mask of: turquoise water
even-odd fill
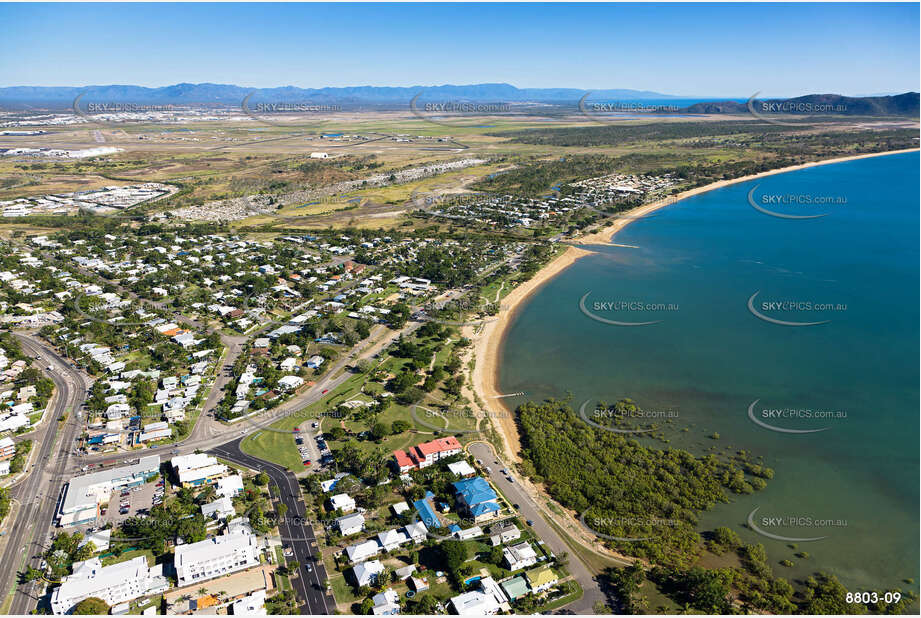
[[[702,453],[707,449],[744,449],[762,458],[777,473],[766,489],[719,506],[702,517],[701,530],[729,525],[747,542],[764,543],[776,574],[795,579],[821,569],[837,574],[850,590],[908,588],[904,578],[919,579],[919,345],[919,194],[918,153],[908,153],[817,167],[730,186],[679,202],[633,223],[616,236],[616,242],[639,248],[601,247],[543,287],[520,310],[503,345],[500,384],[503,392],[525,391],[530,400],[571,395],[574,404],[631,397],[645,410],[672,411],[676,422],[662,425],[671,445]],[[782,206],[760,197],[793,194],[833,198],[833,204]],[[750,513],[758,507],[754,522],[766,533],[794,538],[826,538],[799,542],[797,549],[743,527]],[[763,215],[748,203],[748,194],[756,184],[755,203],[786,215],[828,214],[805,221]],[[832,415],[822,419],[771,417],[762,409],[823,411]],[[784,326],[757,318],[748,308],[749,297],[758,292],[752,306],[768,318],[791,322],[827,322],[814,326]],[[764,303],[783,300],[830,304],[830,308],[806,310],[799,304],[780,310]],[[616,326],[590,319],[578,306],[585,293],[587,312],[608,321],[657,323],[643,326]],[[753,414],[759,421],[780,429],[817,430],[810,433],[781,433],[754,423],[747,414],[754,400]],[[630,301],[642,302],[642,310],[618,309],[594,303]],[[793,557],[796,550],[810,553],[808,560]],[[783,558],[794,561],[792,569],[777,564]],[[774,517],[809,518],[773,522]],[[665,305],[648,311],[647,303]]]

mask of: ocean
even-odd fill
[[[701,516],[700,531],[728,525],[746,542],[764,544],[775,574],[793,580],[821,570],[837,575],[850,591],[918,589],[919,537],[919,153],[906,153],[814,167],[729,186],[678,202],[633,223],[616,235],[615,242],[636,247],[600,247],[546,284],[520,308],[503,341],[499,385],[502,392],[525,392],[528,400],[571,397],[574,408],[630,397],[651,415],[672,420],[658,424],[669,444],[647,439],[652,446],[685,448],[695,453],[746,451],[776,472],[764,491],[737,496]],[[525,400],[520,397],[506,400],[511,407]]]

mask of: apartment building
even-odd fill
[[[451,436],[440,438],[411,447],[407,452],[400,450],[394,451],[395,464],[401,474],[411,469],[419,469],[427,467],[440,460],[460,453],[462,449],[457,438]]]
[[[145,596],[161,593],[168,589],[169,583],[162,573],[162,564],[149,568],[146,557],[140,556],[127,561],[103,567],[99,558],[94,558],[73,564],[73,574],[65,577],[60,586],[53,590],[51,598],[51,607],[54,615],[69,614],[79,602],[90,597],[100,598],[111,606]]]
[[[257,537],[242,530],[238,530],[233,533],[221,535],[195,543],[177,546],[174,551],[174,564],[178,587],[187,586],[259,565],[259,550]]]

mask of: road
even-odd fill
[[[610,601],[602,590],[602,586],[585,565],[571,550],[555,529],[547,523],[533,499],[521,486],[519,482],[509,482],[501,470],[506,469],[512,472],[512,468],[496,455],[492,446],[484,442],[474,442],[469,445],[467,450],[485,466],[489,466],[491,471],[488,475],[493,484],[500,489],[511,502],[518,505],[518,511],[522,519],[531,521],[533,530],[558,557],[564,553],[569,556],[567,569],[582,588],[584,593],[582,598],[566,606],[562,611],[566,613],[585,614],[593,614],[593,605],[599,601],[610,605]]]
[[[56,387],[54,405],[44,429],[32,433],[40,451],[32,470],[11,489],[12,497],[22,504],[13,521],[6,522],[7,542],[3,550],[2,565],[14,565],[0,573],[0,590],[9,591],[14,588],[16,575],[29,564],[38,568],[41,554],[51,540],[53,520],[64,483],[84,466],[112,460],[122,463],[142,455],[159,455],[164,458],[209,449],[216,454],[253,469],[267,472],[281,491],[280,499],[288,506],[287,521],[280,522],[280,534],[290,542],[301,565],[298,592],[304,602],[302,609],[306,614],[327,614],[335,604],[324,591],[325,567],[312,559],[316,541],[312,528],[300,524],[297,518],[304,520],[305,510],[295,476],[281,466],[241,453],[239,446],[244,435],[265,427],[320,400],[350,377],[346,367],[360,359],[371,358],[400,336],[411,334],[425,322],[411,321],[397,332],[390,332],[386,326],[375,325],[369,337],[333,364],[315,385],[255,420],[226,425],[210,417],[222,396],[223,387],[231,380],[230,370],[248,337],[223,337],[227,350],[199,419],[189,436],[182,442],[142,450],[83,456],[72,456],[76,440],[82,430],[82,422],[75,413],[86,399],[90,380],[54,351],[48,344],[29,334],[17,333],[25,352],[40,359],[40,366],[52,365],[55,370],[48,372]],[[33,582],[15,589],[11,613],[26,614],[34,607],[41,593],[41,586]],[[64,424],[56,421],[66,411],[70,412]],[[462,294],[453,291],[445,296],[450,299]],[[312,573],[306,570],[306,564],[314,564]]]
[[[53,366],[54,370],[44,372],[54,381],[56,389],[52,410],[43,430],[33,433],[33,448],[39,449],[38,457],[26,476],[11,488],[11,496],[21,504],[13,522],[5,522],[8,540],[0,560],[4,567],[0,572],[0,588],[4,601],[15,584],[17,573],[28,565],[39,567],[40,557],[51,537],[51,530],[73,445],[82,428],[82,422],[76,418],[76,411],[86,398],[87,383],[84,375],[72,368],[70,364],[39,340],[29,335],[17,334],[24,352],[31,356],[39,358],[41,367]],[[16,589],[9,613],[16,614],[28,614],[41,594],[41,586],[33,582]],[[66,423],[59,423],[57,419],[67,411],[68,415]]]
[[[243,453],[240,449],[241,438],[212,449],[208,453],[235,463],[254,469],[265,471],[270,477],[280,493],[277,498],[288,507],[285,516],[279,519],[278,528],[283,543],[292,547],[295,559],[299,562],[299,576],[291,582],[304,602],[300,609],[301,614],[316,615],[327,615],[335,612],[335,600],[325,592],[327,577],[325,566],[319,556],[316,537],[311,524],[307,517],[306,508],[301,497],[301,491],[296,477],[287,469]],[[313,567],[308,571],[308,564]]]

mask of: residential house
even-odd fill
[[[377,582],[378,577],[384,572],[384,565],[378,560],[370,560],[353,566],[353,576],[356,583],[359,587],[372,585]]]
[[[506,521],[494,525],[490,527],[489,535],[490,541],[492,546],[497,546],[520,538],[521,534],[520,529],[515,525],[513,521]]]
[[[375,615],[396,615],[400,613],[399,596],[393,589],[387,588],[382,592],[377,594],[372,597],[373,606],[371,611]]]
[[[528,582],[523,575],[519,575],[501,583],[501,587],[504,592],[510,601],[514,601],[527,595],[530,593]]]
[[[480,588],[451,598],[450,603],[457,615],[494,615],[501,611],[506,611],[510,609],[503,591],[490,576],[480,579]]]
[[[500,508],[497,495],[487,481],[481,477],[474,477],[453,483],[457,493],[457,497],[460,508],[464,511],[478,523],[485,520],[494,519],[499,516]]]
[[[356,504],[353,498],[347,494],[341,493],[331,497],[329,501],[333,510],[340,509],[344,515],[355,510]]]
[[[503,549],[503,558],[505,563],[510,571],[514,571],[529,567],[537,563],[537,554],[528,541],[525,541],[518,544],[507,547]]]
[[[536,594],[544,591],[556,585],[559,579],[555,572],[548,566],[545,565],[528,571],[525,575],[529,582],[532,592]]]
[[[348,536],[359,533],[364,529],[365,521],[363,515],[356,513],[340,517],[335,520],[338,529],[343,536]]]
[[[361,562],[380,553],[381,549],[380,544],[375,540],[368,540],[346,547],[345,551],[350,563],[354,563]]]

